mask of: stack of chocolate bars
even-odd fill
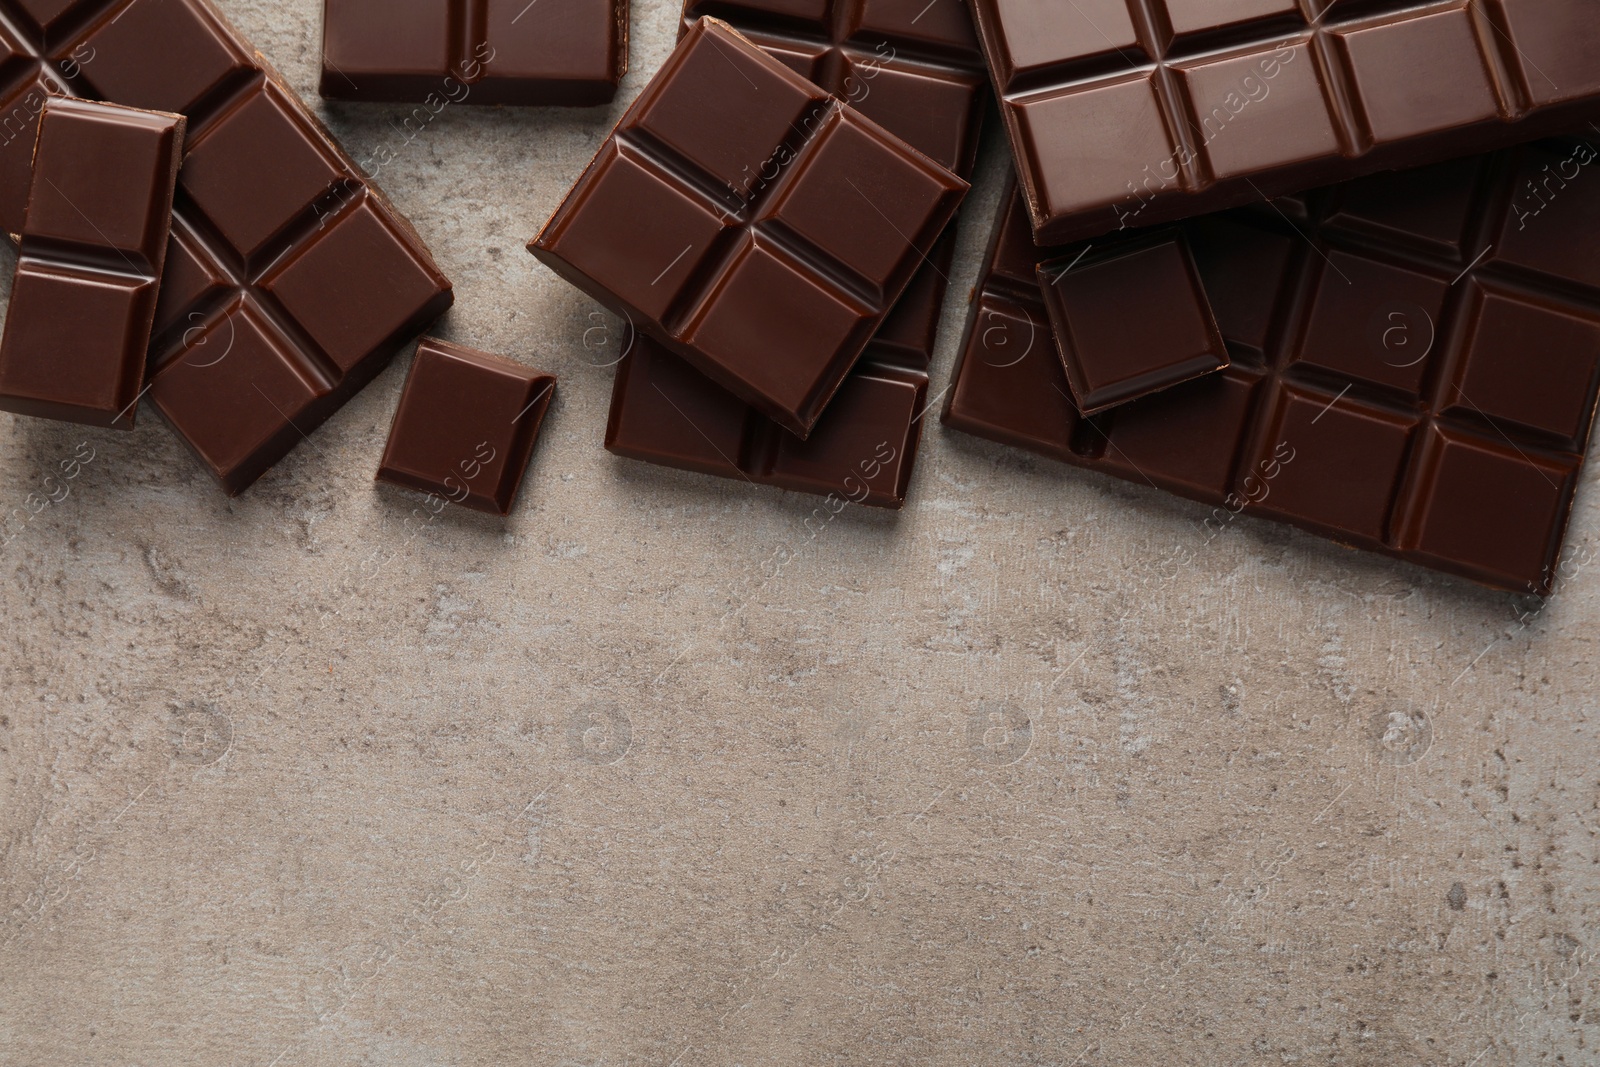
[[[1600,21],[1590,0],[1079,0],[975,0],[975,13],[1018,173],[997,220],[943,416],[947,425],[1209,504],[1204,523],[1213,533],[1244,511],[1511,591],[1551,592],[1600,385],[1600,175],[1590,173],[1600,113]]]
[[[995,87],[1018,178],[1004,197],[943,415],[946,425],[1190,497],[1213,509],[1201,522],[1214,534],[1244,510],[1516,592],[1550,592],[1600,386],[1600,182],[1588,174],[1600,112],[1600,24],[1589,0],[978,0],[971,12],[954,0],[688,0],[678,49],[530,250],[630,320],[642,335],[618,370],[606,446],[628,457],[890,506],[903,504],[915,452],[950,245],[931,241],[960,188],[904,156],[895,167],[831,148],[831,123],[868,130],[870,119],[958,178],[970,175],[984,102],[981,61]],[[908,245],[923,267],[895,307],[905,270]],[[782,74],[785,67],[835,96],[830,104]]]
[[[890,508],[904,505],[930,399],[930,366],[961,205],[994,89],[1015,168],[976,291],[942,420],[951,427],[1198,500],[1213,534],[1246,511],[1515,592],[1551,592],[1600,390],[1600,105],[1600,25],[1591,0],[970,0],[723,0],[686,0],[677,48],[622,117],[529,251],[629,321],[633,341],[616,375],[605,446],[635,459]],[[451,290],[412,228],[206,0],[0,0],[0,220],[21,250],[0,359],[0,409],[124,428],[147,397],[227,490],[238,493],[322,422],[451,303]],[[466,0],[325,0],[323,95],[414,104],[418,123],[457,103],[588,105],[610,102],[627,67],[627,0],[503,3]],[[377,477],[495,514],[510,511],[556,380],[513,362],[431,338],[420,345]]]

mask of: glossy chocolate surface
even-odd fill
[[[635,459],[798,491],[855,499],[870,506],[902,507],[920,441],[930,362],[953,251],[953,224],[890,313],[804,444],[659,345],[645,338],[618,368],[606,440],[609,450]],[[688,3],[684,31],[704,12],[727,21],[766,52],[858,108],[890,131],[962,177],[970,177],[988,85],[968,12],[962,3],[908,4],[903,0],[835,0],[795,18],[787,0],[747,0],[737,3]]]
[[[627,66],[629,6],[626,0],[384,0],[324,0],[323,59],[319,91],[324,98],[445,104],[596,105],[611,102]]]
[[[377,373],[396,350],[451,304],[451,289],[414,230],[207,0],[0,0],[4,45],[10,52],[0,130],[27,127],[49,79],[74,95],[183,114],[190,120],[148,362],[149,399],[228,492],[237,494],[301,441]],[[0,140],[0,218],[21,220],[21,207],[12,176],[27,173],[32,148],[19,138]]]
[[[853,107],[936,162],[963,177],[970,177],[990,85],[965,0],[822,0],[797,6],[792,0],[687,0],[684,9],[684,33],[703,15],[722,19],[768,54]]]
[[[652,463],[878,507],[902,508],[921,441],[933,348],[954,245],[953,232],[947,231],[927,263],[895,306],[809,436],[802,441],[720,387],[657,343],[639,335],[616,371],[605,447],[616,454]]]
[[[1591,252],[1600,229],[1600,150],[1586,143],[1545,143],[1355,182],[1182,225],[1233,361],[1229,369],[1090,419],[1071,404],[1041,302],[1026,216],[1015,195],[1007,203],[973,307],[944,418],[950,426],[1211,504],[1203,541],[1241,513],[1275,518],[1335,539],[1518,592],[1550,593],[1594,415],[1600,378],[1600,263]]]
[[[44,106],[13,289],[0,348],[0,410],[102,426],[132,428],[145,370],[146,354],[170,229],[171,207],[185,125],[184,117],[65,98],[51,98]]]
[[[446,501],[490,514],[509,515],[555,391],[556,378],[496,356],[430,337],[422,339],[402,393],[377,476],[378,480],[433,494]]]
[[[717,382],[798,436],[808,433],[965,195],[966,183],[777,62],[717,20],[704,17],[685,35],[677,50],[622,121],[551,221],[529,247],[536,256]]]
[[[1394,168],[1417,166],[1573,129],[1600,115],[1600,21],[1590,0],[974,0],[976,18],[997,89],[1037,241],[1056,244],[1179,219]]]
[[[1091,247],[1071,251],[1037,266],[1037,277],[1075,407],[1089,415],[1227,367],[1228,356],[1187,242],[1181,233],[1163,233],[1152,238],[1120,243],[1104,251]]]

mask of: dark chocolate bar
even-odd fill
[[[401,396],[377,476],[382,481],[436,495],[452,503],[490,514],[509,515],[527,468],[556,385],[555,378],[493,355],[425,336],[420,343]]]
[[[1229,357],[1183,234],[1161,233],[1146,239],[1116,242],[1104,249],[1089,246],[1038,266],[1038,279],[1074,405],[1085,414],[1093,414],[1227,367]]]
[[[1388,169],[1423,165],[1570,130],[1600,115],[1600,21],[1590,0],[974,0],[975,15],[997,89],[1036,240],[1048,245],[1181,219]]]
[[[322,72],[318,89],[323,97],[351,100],[409,102],[583,106],[610,103],[627,68],[629,8],[625,0],[324,0]]]
[[[869,506],[902,507],[920,441],[929,367],[953,250],[953,225],[908,286],[804,444],[656,343],[642,338],[617,370],[606,440],[609,450],[635,459],[804,492],[858,499]],[[951,1],[929,8],[925,0],[835,0],[796,22],[785,0],[691,3],[685,9],[684,33],[703,12],[721,17],[772,56],[856,106],[887,129],[964,178],[970,177],[988,85],[965,4]]]
[[[1215,508],[1204,524],[1214,534],[1241,512],[1284,521],[1352,546],[1379,551],[1500,588],[1545,595],[1551,590],[1600,388],[1600,261],[1592,252],[1600,227],[1599,151],[1587,143],[1543,142],[1421,169],[1382,175],[1181,224],[1232,357],[1228,370],[1086,419],[1072,407],[1040,297],[1029,225],[1019,194],[1009,196],[973,306],[943,420],[955,428],[1201,501]]]
[[[703,17],[687,34],[529,249],[552,268],[790,431],[805,436],[952,215],[967,189],[966,183],[766,55],[718,20]]]
[[[0,67],[5,82],[0,129],[18,136],[0,143],[0,219],[21,221],[16,175],[27,170],[33,134],[48,82],[75,95],[188,116],[188,132],[149,356],[150,400],[229,493],[239,493],[368,382],[399,348],[451,303],[451,289],[415,232],[207,0],[0,0],[0,31],[13,59]]]
[[[144,375],[147,349],[170,230],[171,207],[186,120],[181,116],[66,98],[51,98],[43,107],[29,199],[0,354],[0,410],[95,425],[132,429]]]

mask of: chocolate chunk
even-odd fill
[[[640,339],[634,350],[643,353],[618,365],[606,441],[610,451],[636,459],[800,491],[860,499],[869,506],[902,507],[919,445],[930,361],[953,252],[953,224],[920,268],[805,443],[805,466],[790,464],[797,440],[653,341]],[[683,33],[706,11],[723,19],[769,54],[847,102],[962,178],[970,178],[988,87],[969,14],[962,3],[909,4],[904,0],[840,0],[797,19],[786,0],[701,3],[691,0],[685,7]],[[874,458],[892,449],[892,462]]]
[[[1181,234],[1165,233],[1151,239],[1117,243],[1109,250],[1082,249],[1038,265],[1037,274],[1075,407],[1090,415],[1228,366],[1228,356],[1186,241]]]
[[[1020,194],[1008,197],[976,295],[944,420],[959,429],[1211,504],[1197,548],[1242,514],[1261,515],[1500,588],[1548,595],[1552,588],[1600,387],[1600,278],[1591,251],[1600,228],[1600,149],[1562,140],[1351,182],[1301,196],[1181,224],[1233,361],[1227,370],[1086,419],[1073,407],[1038,289],[1034,248]]]
[[[132,429],[144,376],[145,359],[169,235],[171,206],[185,124],[182,116],[56,97],[43,106],[29,201],[20,238],[21,249],[0,349],[0,410],[94,425]]]
[[[23,195],[13,178],[26,168],[45,89],[142,108],[183,113],[190,120],[148,362],[151,402],[227,491],[237,494],[310,433],[385,366],[391,355],[451,304],[451,289],[417,234],[207,0],[40,0],[25,4],[0,32],[12,57],[0,70],[0,222],[21,225]]]
[[[324,0],[321,96],[337,99],[445,104],[596,105],[611,102],[627,66],[628,0],[345,0]]]
[[[429,337],[422,339],[401,396],[377,477],[381,481],[437,495],[452,503],[491,514],[508,515],[527,468],[556,385],[555,378],[496,356]]]
[[[703,18],[690,30],[529,249],[551,267],[791,432],[805,436],[964,197],[966,183],[778,63],[716,19]]]
[[[709,386],[704,377],[649,338],[641,338],[620,368],[613,396],[605,447],[616,454],[654,463],[885,508],[902,507],[920,441],[928,375],[867,356],[845,382],[809,438],[801,441],[722,390]]]
[[[803,442],[720,387],[651,339],[636,336],[616,372],[605,447],[616,454],[653,463],[879,507],[902,508],[920,444],[932,351],[954,246],[953,231],[949,229],[885,321],[811,433]]]
[[[1161,223],[1394,168],[1414,167],[1574,129],[1600,114],[1600,27],[1591,0],[1470,0],[1444,5],[1393,0],[974,0],[974,12],[997,85],[1036,240],[1060,243]]]

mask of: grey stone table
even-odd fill
[[[320,106],[353,154],[396,148],[380,179],[457,285],[441,334],[560,374],[562,386],[516,513],[505,522],[453,511],[420,522],[415,499],[371,482],[410,352],[247,494],[229,502],[149,410],[130,436],[0,416],[0,503],[11,516],[0,561],[0,1063],[8,1065],[984,1065],[1349,1064],[1448,1067],[1600,1062],[1600,696],[1596,683],[1600,566],[1579,569],[1543,609],[1246,518],[1186,563],[1200,517],[1192,505],[930,427],[908,509],[897,516],[852,508],[819,523],[818,500],[632,464],[603,452],[610,318],[522,250],[673,41],[675,3],[649,0],[635,10],[631,73],[617,107],[584,112],[448,109],[412,137],[402,106]],[[320,18],[317,0],[222,0],[226,13],[313,100]],[[1002,146],[993,137],[965,223],[935,379],[943,388],[1001,176]],[[24,519],[15,513],[64,459],[89,457],[65,498]],[[1593,469],[1573,520],[1572,549],[1586,560],[1600,533]]]

